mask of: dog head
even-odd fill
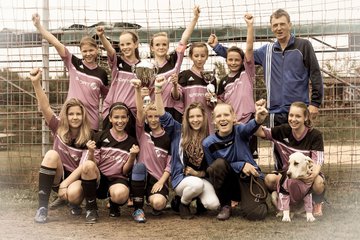
[[[313,161],[310,157],[306,156],[302,153],[298,152],[295,152],[289,156],[289,166],[287,172],[287,176],[292,179],[298,179],[307,175],[311,174],[313,165]]]

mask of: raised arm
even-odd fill
[[[171,93],[172,98],[175,100],[180,100],[180,96],[178,80],[178,75],[179,74],[175,73],[170,76],[170,81],[171,81],[173,85]]]
[[[183,33],[180,42],[185,45],[186,45],[194,29],[199,17],[200,11],[200,7],[198,6],[194,6],[193,11],[193,13],[194,15],[192,20],[186,28]]]
[[[244,19],[247,25],[247,36],[246,47],[245,56],[248,61],[253,58],[253,50],[254,34],[254,30],[253,26],[254,18],[251,13],[247,13],[244,15]]]
[[[38,13],[36,13],[32,15],[32,20],[34,25],[42,36],[45,39],[51,44],[54,46],[58,53],[61,57],[65,57],[66,54],[65,47],[58,39],[41,25],[40,21],[40,17]]]
[[[123,168],[123,172],[125,175],[129,175],[130,174],[134,164],[136,157],[140,150],[139,146],[134,144],[131,148],[130,151],[130,153],[128,161],[124,164]]]
[[[255,104],[256,111],[255,114],[255,119],[256,123],[260,125],[261,124],[264,122],[268,114],[268,112],[266,108],[266,100],[262,99],[259,99]]]
[[[96,29],[96,33],[101,41],[102,43],[102,44],[107,52],[107,55],[110,56],[115,56],[116,52],[116,51],[113,47],[109,40],[106,38],[105,34],[105,30],[104,26],[98,26]]]
[[[141,95],[141,80],[137,79],[133,79],[130,81],[134,88],[135,92],[135,99],[137,112],[137,116],[136,117],[138,122],[143,123],[144,121],[144,116],[143,103],[143,99]]]
[[[157,78],[155,82],[155,103],[157,111],[157,113],[160,115],[158,116],[162,116],[165,114],[165,110],[162,97],[162,87],[165,82],[165,81],[164,77],[160,77],[162,78]]]
[[[39,68],[35,68],[31,70],[30,74],[30,78],[32,82],[33,87],[35,91],[36,96],[41,113],[42,112],[46,122],[49,123],[54,113],[51,108],[50,105],[48,98],[45,93],[41,85],[40,80],[42,72]]]
[[[224,58],[228,57],[227,56],[227,48],[220,44],[219,44],[217,36],[215,34],[211,34],[208,39],[208,41],[207,43],[212,47],[216,54]]]

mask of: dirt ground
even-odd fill
[[[283,223],[279,218],[275,218],[275,211],[271,208],[268,217],[263,221],[253,222],[242,219],[238,209],[233,209],[233,216],[227,221],[222,222],[215,219],[217,212],[208,212],[191,220],[183,220],[171,210],[167,210],[160,216],[152,216],[149,208],[144,209],[148,220],[145,224],[135,223],[131,217],[131,210],[127,206],[122,207],[122,216],[118,219],[110,219],[104,201],[99,201],[99,210],[100,218],[97,224],[87,225],[84,220],[85,214],[75,217],[70,215],[66,206],[57,210],[49,211],[49,222],[45,224],[36,224],[33,220],[37,205],[37,197],[35,191],[4,188],[0,188],[0,239],[50,239],[55,240],[64,239],[187,239],[274,239],[357,239],[360,235],[359,211],[360,189],[358,184],[352,187],[348,184],[340,186],[328,186],[327,199],[329,203],[324,203],[324,216],[318,218],[314,223],[307,223],[305,218],[299,216],[295,217],[291,223]]]

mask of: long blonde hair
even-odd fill
[[[91,136],[92,132],[86,109],[81,101],[75,98],[69,98],[64,104],[60,112],[59,116],[60,120],[58,130],[57,128],[57,133],[61,140],[68,145],[71,145],[72,142],[70,130],[67,114],[70,107],[78,106],[81,108],[82,116],[82,123],[79,128],[80,128],[79,134],[76,138],[74,143],[75,147],[77,147],[82,148],[86,146],[87,141],[91,139]]]
[[[190,110],[195,109],[197,108],[201,110],[203,117],[203,121],[202,125],[198,134],[198,138],[200,141],[200,145],[207,136],[208,134],[208,121],[206,112],[204,107],[201,103],[197,102],[193,102],[185,109],[182,124],[182,141],[181,145],[183,149],[187,149],[187,148],[193,141],[195,131],[191,128],[189,121],[189,114]]]

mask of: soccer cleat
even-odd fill
[[[138,209],[134,211],[132,215],[134,220],[139,223],[145,223],[146,221],[145,214],[143,210],[142,209]]]
[[[186,205],[182,203],[180,203],[179,208],[180,215],[181,219],[192,219],[194,217],[191,213],[189,205]]]
[[[179,208],[181,201],[181,197],[177,195],[176,196],[175,195],[171,201],[171,209],[176,212],[179,212]]]
[[[218,213],[217,218],[219,220],[224,221],[229,219],[231,215],[231,207],[227,205],[226,205],[222,207],[220,212]]]
[[[97,219],[99,218],[97,210],[87,210],[86,213],[86,223],[91,224],[96,223]]]
[[[49,208],[50,210],[54,210],[59,208],[60,207],[65,206],[67,203],[67,201],[63,199],[62,199],[59,197],[57,197],[54,201],[50,203]]]
[[[323,215],[322,211],[323,203],[324,202],[319,202],[321,203],[315,203],[313,207],[313,216],[318,217]]]
[[[206,212],[207,212],[207,210],[204,206],[199,198],[197,198],[196,201],[196,215],[200,215]]]
[[[82,213],[82,208],[78,205],[73,204],[69,203],[69,206],[71,215],[76,216],[81,215]]]
[[[36,221],[34,222],[41,223],[45,223],[47,220],[47,216],[48,212],[47,208],[43,207],[41,207],[37,210],[34,220]]]
[[[113,218],[114,218],[120,217],[121,213],[120,215],[120,211],[119,207],[112,207],[110,206],[109,216]]]
[[[152,212],[151,212],[153,216],[158,216],[162,215],[163,211],[162,213],[162,210],[157,210],[153,208],[152,207]]]

